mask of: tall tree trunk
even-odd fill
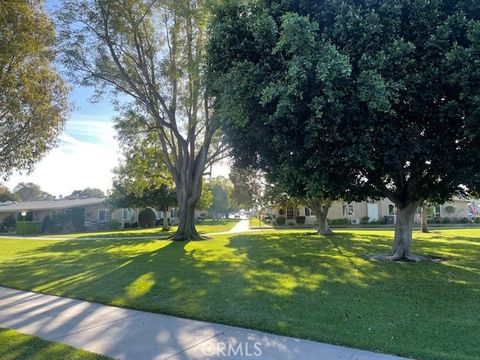
[[[195,227],[195,208],[201,194],[201,180],[193,186],[184,185],[183,183],[176,184],[177,191],[178,211],[178,227],[176,232],[171,238],[178,241],[199,240],[204,239],[197,231]]]
[[[177,241],[194,240],[199,240],[203,238],[196,229],[195,224],[195,216],[194,218],[195,210],[195,205],[190,205],[186,205],[179,207],[178,218],[178,228],[172,239]]]
[[[421,232],[423,233],[427,233],[429,232],[428,229],[427,219],[428,207],[426,203],[424,202],[423,201],[421,208]]]
[[[306,200],[307,206],[312,210],[316,217],[318,224],[318,233],[322,235],[329,235],[334,234],[329,227],[327,218],[329,209],[331,205],[332,201],[330,199],[316,198],[310,198]]]
[[[405,206],[401,207],[397,205],[397,210],[394,240],[391,252],[389,258],[391,260],[400,260],[404,259],[409,260],[416,260],[416,257],[412,255],[411,250],[413,227],[413,221],[416,210],[420,203],[418,202],[413,202]]]
[[[162,231],[169,231],[170,229],[169,223],[168,220],[168,208],[164,208],[166,209],[163,209],[163,224]]]

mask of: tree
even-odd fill
[[[101,189],[88,187],[82,190],[75,190],[69,195],[65,198],[72,198],[70,199],[81,198],[101,198],[105,197],[105,194]]]
[[[31,170],[34,163],[43,157],[56,143],[57,138],[63,128],[67,110],[67,100],[65,84],[54,66],[55,54],[54,48],[55,36],[53,25],[42,9],[42,1],[37,0],[0,1],[0,149],[0,174],[6,179],[14,170]]]
[[[202,192],[201,196],[197,203],[197,209],[200,210],[207,210],[212,206],[213,202],[213,194],[211,190],[207,185],[205,182],[203,185]]]
[[[229,180],[221,176],[211,179],[206,183],[206,187],[208,187],[212,194],[212,199],[211,206],[207,208],[210,210],[213,219],[228,215],[228,213],[232,207],[232,203],[231,196],[233,189],[233,187]]]
[[[344,107],[342,90],[346,79],[345,59],[332,48],[316,41],[317,26],[306,18],[291,14],[283,18],[275,9],[263,9],[258,6],[231,2],[217,8],[212,27],[209,48],[209,85],[216,96],[216,109],[223,122],[223,127],[238,166],[264,170],[268,183],[276,184],[291,196],[303,200],[317,216],[320,234],[331,234],[326,217],[332,201],[339,198],[359,199],[365,194],[362,188],[353,192],[352,175],[347,167],[319,165],[317,160],[322,150],[316,147],[316,135],[325,129],[316,125],[317,106],[324,103],[323,116],[334,122],[338,111]]]
[[[163,162],[173,178],[177,197],[179,225],[174,240],[201,239],[195,227],[194,214],[196,204],[200,198],[205,169],[222,156],[226,149],[222,144],[217,124],[211,116],[211,102],[204,86],[203,76],[205,63],[204,56],[208,10],[204,1],[96,0],[67,0],[59,15],[64,63],[79,84],[93,86],[101,93],[110,90],[116,97],[118,105],[123,101],[124,114],[135,113],[126,117],[137,130],[154,134],[161,149],[161,157],[155,162]],[[133,100],[125,106],[126,99]]]
[[[237,166],[232,166],[230,170],[229,178],[233,186],[232,197],[232,201],[240,208],[250,209],[253,208],[260,203],[260,200],[263,195],[264,184],[263,183],[263,175],[258,171],[251,167],[241,168]]]
[[[163,212],[163,230],[169,229],[167,212],[169,208],[177,204],[176,196],[172,179],[164,163],[158,160],[161,155],[161,150],[152,132],[144,133],[132,130],[130,120],[118,116],[116,120],[116,128],[120,138],[123,157],[122,162],[114,171],[113,190],[108,202],[113,208],[154,208]]]
[[[13,201],[15,201],[16,200],[14,194],[12,194],[8,188],[2,184],[0,184],[0,202]]]
[[[50,200],[54,200],[55,198],[54,196],[42,190],[39,185],[32,183],[19,183],[14,189],[14,197],[20,201],[33,201]]]
[[[231,95],[232,101],[221,98],[220,104],[251,116],[258,113],[280,114],[277,118],[261,117],[258,123],[268,124],[274,119],[284,120],[292,134],[301,133],[306,139],[304,149],[316,155],[308,157],[296,156],[298,149],[296,140],[285,152],[286,142],[280,136],[277,141],[284,147],[283,156],[294,158],[299,165],[306,161],[312,169],[342,171],[347,168],[348,190],[355,192],[359,190],[372,197],[385,196],[395,203],[397,210],[394,241],[389,259],[419,260],[411,252],[413,217],[421,201],[440,203],[454,196],[478,189],[480,178],[475,166],[480,160],[480,103],[478,95],[480,68],[477,63],[480,44],[480,14],[478,2],[468,0],[460,1],[373,0],[367,2],[333,1],[325,2],[303,1],[285,1],[280,5],[269,2],[249,6],[249,12],[238,20],[227,16],[237,27],[221,28],[224,39],[238,41],[237,33],[247,39],[226,53],[224,59],[215,59],[214,74],[223,74],[216,80],[226,87],[225,80],[240,79],[240,91],[251,90],[257,105],[252,109],[245,109],[237,91]],[[292,117],[291,112],[302,108],[295,105],[300,101],[308,103],[308,113]],[[243,80],[235,76],[241,68],[245,75]],[[221,38],[212,34],[212,40],[222,44]],[[254,22],[249,28],[244,25],[249,19]],[[244,44],[255,51],[244,52]],[[270,63],[268,74],[262,66]],[[307,81],[309,86],[297,86]],[[263,132],[260,125],[254,131]]]
[[[428,220],[427,222],[428,216],[428,210],[429,206],[426,202],[422,202],[421,207],[421,232],[423,233],[427,233],[429,232],[428,227]]]

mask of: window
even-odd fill
[[[100,209],[98,215],[98,220],[101,222],[107,222],[111,220],[111,215],[108,209]]]
[[[175,211],[172,207],[172,209],[170,209],[170,218],[175,218]]]
[[[305,208],[305,216],[313,216],[313,213],[310,208],[306,207]]]
[[[396,210],[394,205],[390,204],[388,206],[388,215],[392,216],[396,215]]]
[[[122,214],[122,220],[128,220],[128,221],[132,220],[133,216],[133,211],[130,209],[123,209]]]
[[[343,205],[343,216],[350,216],[354,215],[354,211],[352,203],[347,205]]]
[[[434,208],[434,216],[436,217],[440,217],[441,215],[441,210],[440,205],[435,205]]]
[[[286,218],[289,219],[293,219],[294,217],[294,208],[287,208],[286,211]]]

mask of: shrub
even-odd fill
[[[480,223],[480,217],[476,217],[475,219],[474,217],[474,222],[476,223]]]
[[[448,224],[452,223],[452,222],[451,218],[447,217],[445,217],[441,219],[441,223],[446,224]]]
[[[37,234],[41,233],[42,229],[42,222],[24,221],[17,221],[16,224],[16,233],[19,234],[28,235],[33,234]]]
[[[112,219],[105,224],[106,229],[111,230],[119,229],[121,227],[121,223],[119,221]]]
[[[44,217],[42,224],[42,232],[49,233],[50,233],[54,232],[54,223],[52,219],[49,215],[48,215]]]
[[[71,211],[71,218],[73,229],[76,231],[82,231],[84,230],[85,222],[85,208],[81,207],[76,207],[78,208],[72,208]]]
[[[138,216],[138,222],[139,226],[145,228],[154,227],[156,222],[156,215],[153,209],[149,208],[148,208],[141,210]]]
[[[131,228],[131,224],[129,223],[124,223],[124,228],[126,229]]]
[[[459,223],[463,223],[465,224],[470,222],[468,218],[464,217],[459,219]]]
[[[367,216],[365,216],[360,219],[360,224],[365,225],[365,224],[369,224],[370,222],[370,218]]]
[[[286,218],[282,216],[278,216],[275,221],[276,221],[276,225],[282,226],[285,225],[286,221]]]
[[[287,225],[290,226],[294,226],[295,224],[295,222],[291,220],[289,221],[288,221]]]
[[[349,219],[341,218],[337,218],[339,219],[335,219],[329,220],[329,224],[332,225],[346,225],[350,224],[350,220]]]
[[[16,225],[16,217],[13,215],[11,214],[9,215],[3,219],[3,225],[7,230],[14,229]]]
[[[138,228],[139,226],[138,222],[135,222],[131,224],[131,228]]]
[[[302,225],[305,224],[305,220],[306,220],[305,216],[297,216],[296,218],[296,222],[298,225]]]

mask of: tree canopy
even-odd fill
[[[92,197],[101,198],[105,197],[105,193],[101,189],[88,187],[82,190],[75,190],[69,195],[65,198],[72,198],[70,199],[79,198],[85,198]]]
[[[289,191],[306,189],[314,194],[321,193],[359,198],[386,196],[396,204],[398,211],[392,259],[413,258],[410,253],[413,215],[421,201],[442,202],[455,195],[463,195],[478,188],[480,178],[477,167],[480,162],[480,97],[478,93],[480,70],[478,63],[480,47],[480,4],[472,0],[437,1],[397,0],[375,0],[366,2],[334,1],[301,1],[229,3],[218,8],[212,30],[210,49],[211,86],[218,92],[217,106],[223,118],[228,136],[240,161],[259,164],[283,183]]]
[[[13,201],[17,200],[16,199],[13,193],[4,185],[0,183],[0,202]]]
[[[212,218],[226,217],[234,205],[232,201],[232,196],[233,186],[229,180],[221,176],[211,179],[205,183],[205,187],[211,192],[212,196],[212,200],[210,206],[207,208],[211,213]]]
[[[225,152],[217,124],[211,116],[211,101],[204,82],[206,27],[209,13],[205,1],[166,1],[134,0],[129,1],[109,0],[66,0],[59,16],[61,27],[61,44],[64,49],[63,62],[79,84],[95,87],[100,94],[109,91],[117,96],[117,103],[122,109],[129,108],[138,115],[127,118],[140,131],[153,133],[160,149],[161,157],[155,161],[164,163],[174,182],[177,196],[179,224],[175,239],[201,239],[193,224],[195,207],[201,196],[202,182],[205,170]]]
[[[119,166],[114,169],[113,190],[109,201],[112,206],[118,208],[150,207],[161,210],[165,210],[177,204],[172,177],[161,158],[161,148],[153,132],[141,132],[137,127],[139,122],[130,120],[139,116],[134,112],[128,111],[115,119],[117,133],[123,155]]]
[[[13,193],[16,200],[23,201],[33,201],[48,200],[52,200],[56,198],[47,192],[43,191],[39,185],[29,182],[31,183],[20,183],[15,187]]]
[[[55,53],[54,49],[55,35],[53,24],[42,9],[42,1],[37,0],[0,1],[0,175],[6,178],[15,170],[28,170],[56,144],[57,137],[61,133],[66,116],[67,106],[66,87],[54,65]]]

